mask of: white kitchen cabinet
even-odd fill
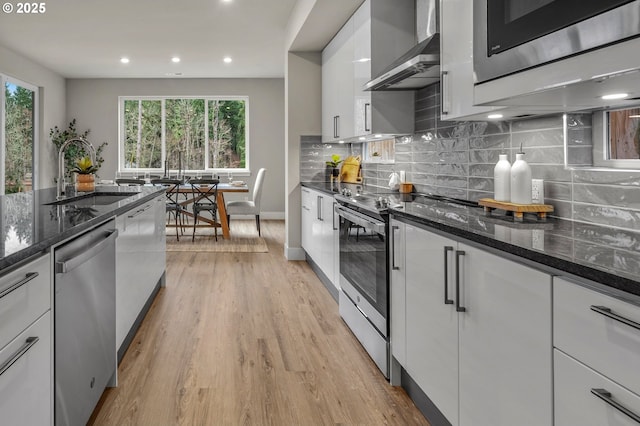
[[[301,190],[302,207],[301,214],[302,218],[301,222],[302,246],[306,253],[336,287],[340,287],[336,279],[336,262],[337,228],[336,224],[337,220],[334,213],[334,200],[332,196],[303,186]]]
[[[119,349],[134,325],[137,318],[164,272],[166,267],[165,208],[165,198],[163,194],[117,217],[116,224],[119,233],[116,242],[116,344]]]
[[[552,301],[551,277],[545,273],[463,244],[459,244],[457,253],[464,252],[460,259],[460,305],[466,309],[459,316],[459,341],[460,425],[537,425],[549,425],[553,424],[552,399]]]
[[[394,333],[406,340],[405,369],[452,425],[552,425],[552,411],[551,276],[411,224],[407,223],[404,228],[405,279],[404,334],[401,309],[394,301],[394,289],[398,289],[403,274],[392,274],[392,333],[391,338],[394,357],[402,364],[402,353],[396,354]],[[397,244],[402,244],[402,238],[394,234],[394,252],[398,251]]]
[[[640,419],[640,397],[562,352],[554,349],[554,392],[555,408],[554,419],[557,426],[571,426],[575,425],[586,426],[637,426],[639,422],[634,420],[620,409],[611,405],[596,395],[601,395],[605,398],[609,398],[624,409],[635,415]]]
[[[323,142],[332,142],[353,136],[353,115],[352,98],[354,81],[353,76],[353,20],[349,19],[342,28],[325,48],[322,53],[322,136]]]
[[[440,0],[440,32],[441,54],[441,120],[475,119],[486,120],[489,112],[501,109],[497,107],[474,106],[473,48],[473,0]]]
[[[3,424],[47,425],[53,423],[53,354],[51,310],[52,292],[51,256],[46,254],[4,273],[0,279],[0,411]]]
[[[571,424],[612,426],[638,424],[640,419],[640,306],[599,292],[561,277],[554,277],[554,284],[554,389],[556,425]]]
[[[407,348],[406,335],[406,280],[405,223],[392,219],[390,224],[391,236],[391,258],[389,262],[390,266],[390,299],[389,306],[391,355],[402,365],[406,365],[406,352]]]
[[[1,424],[6,425],[53,425],[53,384],[52,330],[51,311],[48,310],[0,351],[0,404]]]
[[[322,84],[322,142],[331,142],[376,134],[398,135],[412,133],[414,129],[414,91],[371,92],[363,90],[364,85],[415,44],[414,22],[415,4],[413,0],[404,0],[391,2],[384,0],[366,0],[323,51]]]

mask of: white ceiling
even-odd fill
[[[130,78],[167,77],[172,73],[182,73],[183,78],[284,77],[284,51],[286,27],[296,0],[234,0],[229,3],[219,0],[53,0],[45,3],[47,12],[40,14],[0,13],[0,44],[27,57],[68,78]],[[318,46],[323,46],[332,34],[319,34]],[[234,59],[231,64],[223,64],[223,57],[228,55]],[[118,61],[124,55],[132,61],[125,65]],[[348,17],[337,13],[336,20],[343,23]],[[328,4],[334,3],[341,13],[340,0],[329,0]],[[181,62],[177,64],[171,62],[171,56],[180,56]]]

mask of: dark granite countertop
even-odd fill
[[[524,223],[514,223],[512,217],[495,210],[491,216],[486,216],[482,208],[468,207],[445,201],[437,201],[418,194],[403,196],[406,201],[400,206],[391,208],[392,215],[400,220],[407,219],[445,233],[506,254],[538,266],[554,274],[574,276],[640,297],[640,233],[632,231],[550,217],[545,221],[538,221],[534,216],[526,216]],[[328,193],[338,192],[335,184],[313,182],[302,185]],[[361,191],[366,192],[370,188],[361,186]],[[381,188],[375,188],[372,192],[379,192]]]
[[[82,206],[72,204],[64,205],[46,205],[56,201],[56,189],[52,188],[0,196],[0,219],[2,223],[2,236],[0,240],[0,271],[45,250],[110,218],[123,213],[150,200],[163,191],[163,188],[148,186],[138,187],[96,186],[96,192],[123,193],[137,192],[137,194],[108,205]]]

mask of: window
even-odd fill
[[[364,157],[364,161],[372,163],[376,162],[389,163],[394,162],[395,154],[395,139],[384,139],[386,140],[371,141],[364,143],[363,151]]]
[[[246,130],[248,122],[248,97],[146,97],[142,98],[120,97],[120,171],[148,171],[163,172],[166,168],[170,170],[201,171],[248,170],[249,141]]]
[[[34,172],[38,168],[34,165],[37,157],[35,150],[38,144],[36,140],[37,134],[37,87],[5,76],[0,75],[0,80],[4,89],[0,97],[1,101],[0,106],[0,139],[1,151],[0,171],[1,175],[0,186],[0,193],[4,194],[30,190],[36,179]]]
[[[640,168],[640,106],[635,106],[622,109],[614,109],[595,112],[593,115],[594,165],[617,168],[629,168],[636,169]]]

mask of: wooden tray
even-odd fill
[[[519,204],[494,200],[489,198],[483,198],[478,201],[478,204],[484,207],[485,214],[489,216],[494,209],[501,209],[506,211],[513,212],[515,222],[516,221],[523,221],[524,213],[535,213],[540,220],[546,220],[546,214],[554,211],[554,206],[543,204]]]

